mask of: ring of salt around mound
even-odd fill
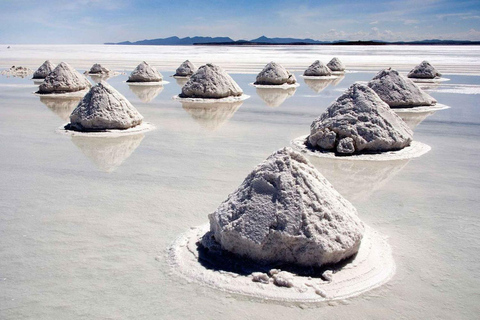
[[[340,73],[336,75],[332,73],[332,75],[328,76],[309,76],[301,75],[304,79],[321,80],[331,80],[339,78]]]
[[[204,103],[208,103],[229,102],[233,102],[242,101],[247,99],[251,97],[250,96],[245,94],[240,95],[242,96],[230,96],[223,98],[215,99],[217,98],[182,98],[177,95],[173,96],[172,99],[175,100],[182,102],[189,102]]]
[[[283,83],[285,84],[277,85],[262,85],[251,83],[248,84],[250,85],[257,88],[284,88],[282,89],[295,88],[300,86],[301,85],[297,82],[296,82],[292,84]]]
[[[40,97],[59,98],[79,97],[83,97],[89,92],[90,88],[87,89],[78,91],[61,93],[48,93],[40,94],[36,92],[33,92],[33,94]]]
[[[293,148],[309,156],[324,158],[347,160],[376,161],[404,160],[419,157],[431,150],[431,147],[423,143],[416,141],[412,141],[410,145],[400,150],[375,153],[355,154],[347,156],[337,156],[334,152],[328,151],[313,150],[306,147],[305,143],[308,135],[304,135],[294,139],[290,142]]]
[[[449,78],[443,78],[444,77],[440,78],[429,79],[423,78],[408,78],[411,80],[415,83],[439,83],[447,81],[451,81],[450,80]]]
[[[69,130],[65,129],[66,124],[60,127],[56,131],[57,133],[64,134],[72,136],[99,137],[113,137],[131,135],[147,132],[155,129],[155,126],[153,124],[146,122],[142,122],[142,123],[134,127],[123,130],[117,129],[109,129],[102,131],[81,131]]]
[[[451,108],[452,107],[446,105],[440,104],[435,104],[437,105],[427,106],[422,106],[407,108],[391,108],[391,110],[397,112],[406,113],[410,112],[411,113],[417,113],[430,112],[442,110]]]
[[[171,83],[170,82],[162,80],[163,81],[153,82],[133,82],[123,81],[129,85],[136,86],[157,86],[163,85]]]
[[[209,231],[209,224],[193,228],[176,239],[167,252],[167,260],[174,273],[186,279],[220,290],[270,300],[294,302],[317,302],[349,298],[371,290],[384,284],[392,278],[395,272],[395,264],[390,247],[385,237],[368,226],[365,226],[365,233],[358,253],[350,262],[334,272],[331,281],[325,281],[321,279],[302,275],[293,275],[292,280],[293,287],[287,288],[277,286],[270,282],[266,284],[252,281],[252,276],[239,274],[230,271],[216,270],[204,266],[199,260],[197,243],[205,233]]]

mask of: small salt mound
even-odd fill
[[[48,75],[48,74],[54,70],[56,66],[51,62],[48,60],[46,60],[34,73],[32,79],[45,79]]]
[[[269,62],[264,68],[256,77],[255,85],[276,85],[291,84],[295,84],[296,80],[295,76],[288,71],[282,66],[274,62]]]
[[[175,73],[174,76],[179,76],[184,77],[193,75],[196,71],[197,69],[195,65],[191,62],[188,60],[186,60],[177,68]]]
[[[181,98],[194,98],[219,99],[234,96],[241,96],[243,92],[236,82],[220,67],[213,64],[207,64],[200,67],[191,77],[188,81],[182,88],[182,93],[178,96]]]
[[[327,109],[319,118],[315,119],[311,125],[308,142],[312,148],[328,151],[335,151],[341,154],[349,154],[367,152],[381,152],[401,149],[409,145],[412,140],[413,132],[402,119],[383,102],[373,90],[363,84],[355,83],[341,96],[333,103]]]
[[[144,61],[138,65],[131,73],[127,82],[160,82],[163,80],[163,76],[159,73],[155,67],[149,65],[147,62]]]
[[[317,60],[311,64],[304,72],[304,76],[329,76],[332,74],[330,68],[327,66],[322,62],[318,60]]]
[[[70,123],[64,128],[68,130],[85,131],[101,131],[105,130],[118,129],[122,130],[134,127],[142,123],[143,117],[137,110],[125,97],[107,83],[103,81],[92,87],[70,116]]]
[[[107,74],[111,72],[112,71],[108,69],[97,63],[95,63],[91,68],[89,71],[90,74]]]
[[[286,263],[301,266],[319,266],[332,263],[336,263],[353,255],[358,251],[364,230],[363,224],[357,215],[356,209],[334,189],[330,183],[313,167],[305,157],[288,147],[275,152],[253,170],[236,191],[229,195],[226,201],[221,204],[215,212],[209,215],[210,225],[210,233],[203,237],[203,244],[208,247],[213,239],[225,250],[254,260],[260,263]]]
[[[409,72],[407,76],[409,78],[431,79],[438,77],[442,76],[441,75],[428,61],[422,61],[422,62]]]
[[[336,57],[335,57],[331,59],[331,60],[327,65],[328,69],[329,67],[331,71],[345,71],[345,67],[343,63]]]
[[[37,93],[42,94],[54,94],[74,92],[84,90],[91,87],[90,83],[86,77],[78,72],[68,64],[62,61],[53,71],[49,73],[45,79],[41,85],[40,83],[39,89]]]
[[[383,101],[393,108],[398,107],[407,107],[428,106],[435,105],[437,101],[432,97],[422,90],[414,83],[409,79],[402,76],[395,70],[390,68],[380,71],[367,85],[374,90]]]

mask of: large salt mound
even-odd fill
[[[331,71],[345,71],[345,67],[343,63],[336,57],[335,57],[330,60],[330,61],[327,65],[328,69],[329,67]]]
[[[215,240],[222,248],[235,254],[249,258],[261,263],[284,263],[302,266],[319,266],[338,262],[353,255],[358,251],[364,230],[363,224],[358,217],[355,208],[337,192],[325,178],[311,165],[305,157],[289,148],[284,148],[271,155],[251,172],[237,190],[224,201],[215,212],[209,215],[210,225],[210,233],[203,238],[204,245],[208,246],[211,240]]]
[[[428,106],[435,105],[437,101],[432,97],[422,90],[414,83],[409,79],[402,76],[395,70],[390,68],[380,71],[367,85],[374,90],[383,101],[393,108],[398,107],[407,107]]]
[[[442,76],[441,75],[428,61],[422,61],[422,62],[409,72],[407,76],[409,78],[431,79],[438,77]]]
[[[160,82],[163,80],[163,76],[159,73],[155,67],[149,65],[147,62],[144,61],[138,65],[131,73],[127,82]]]
[[[177,68],[175,73],[174,76],[186,77],[189,76],[193,75],[196,71],[197,69],[195,65],[191,62],[188,60],[186,60]]]
[[[243,92],[236,82],[221,68],[213,64],[207,64],[200,67],[191,77],[188,81],[182,88],[182,93],[178,96],[181,98],[194,98],[217,99],[233,96],[241,96]]]
[[[413,132],[402,119],[393,112],[386,103],[381,100],[373,90],[363,84],[355,83],[341,96],[333,103],[326,110],[321,116],[313,121],[308,139],[310,146],[317,149],[328,151],[335,151],[341,154],[347,154],[371,152],[381,152],[401,149],[409,145],[412,140]]]
[[[90,83],[86,77],[78,72],[65,62],[61,62],[52,72],[48,74],[42,84],[40,84],[39,89],[37,93],[42,94],[54,94],[74,92],[84,90],[91,87]]]
[[[329,76],[332,74],[330,68],[327,66],[322,62],[318,60],[317,60],[311,64],[304,72],[304,76]]]
[[[95,63],[91,68],[89,71],[90,74],[106,74],[110,73],[110,70],[107,68],[102,66],[101,64]]]
[[[56,66],[51,62],[48,60],[46,60],[34,73],[32,79],[45,79],[48,75],[48,74],[54,70]]]
[[[122,130],[134,127],[142,123],[143,117],[127,99],[107,83],[102,81],[93,87],[85,96],[70,116],[70,123],[65,128],[69,130],[86,131],[101,131],[105,130],[118,129]]]
[[[291,84],[295,84],[296,80],[295,76],[288,71],[282,66],[274,62],[269,62],[264,68],[256,77],[255,85],[276,85]]]

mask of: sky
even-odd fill
[[[186,0],[0,0],[0,43],[7,44],[91,44],[161,38],[172,36],[228,36],[235,40],[243,39],[250,40],[260,36],[277,37],[311,38],[317,40],[372,40],[403,41],[435,39],[480,40],[480,0],[411,0],[399,1],[349,0],[325,1],[265,0],[261,1],[233,0],[190,1]]]

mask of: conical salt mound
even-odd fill
[[[427,61],[423,61],[408,73],[407,77],[410,78],[429,79],[433,79],[437,77],[440,77],[442,75]]]
[[[175,73],[174,76],[180,76],[184,77],[193,75],[196,71],[197,69],[195,65],[191,62],[188,60],[186,60],[177,68]]]
[[[321,116],[313,121],[307,143],[313,148],[328,151],[335,151],[340,154],[346,155],[356,153],[393,151],[401,149],[409,145],[412,140],[413,132],[403,120],[383,102],[373,90],[362,84],[355,83],[341,96],[333,103],[327,109]]]
[[[101,64],[95,63],[91,68],[89,71],[90,74],[106,74],[110,73],[110,71],[109,69],[102,66]]]
[[[53,94],[66,93],[80,91],[91,87],[91,85],[87,78],[83,75],[79,73],[73,68],[65,62],[61,62],[53,71],[49,73],[42,84],[40,84],[38,94]]]
[[[259,85],[272,85],[293,84],[297,82],[295,76],[288,71],[282,66],[274,62],[269,62],[264,68],[257,76],[254,84]]]
[[[48,60],[46,60],[34,73],[32,78],[35,79],[45,79],[48,75],[48,74],[54,70],[56,66],[51,62]]]
[[[264,263],[285,263],[303,266],[318,266],[338,262],[353,255],[358,251],[364,230],[363,224],[357,215],[356,209],[334,189],[330,183],[315,169],[305,157],[289,148],[284,148],[274,153],[256,167],[246,178],[237,190],[228,196],[227,200],[222,203],[215,212],[209,215],[211,236],[219,243],[224,250]],[[203,238],[204,244],[208,243],[208,239]]]
[[[125,97],[107,83],[103,81],[92,87],[70,116],[70,123],[65,128],[69,130],[86,131],[100,131],[112,129],[120,129],[122,130],[134,127],[142,123],[143,117],[137,110]]]
[[[311,64],[304,72],[304,76],[329,76],[331,75],[331,71],[329,67],[328,67],[322,62],[318,60],[317,60]]]
[[[328,69],[329,67],[331,71],[345,71],[345,67],[343,63],[336,57],[335,57],[330,60],[330,61],[327,65]]]
[[[241,96],[243,92],[236,82],[221,68],[213,64],[207,64],[200,67],[191,77],[188,81],[182,88],[182,92],[179,96],[182,98],[197,98],[216,99],[225,98],[231,96]]]
[[[409,79],[402,76],[395,70],[390,68],[380,71],[367,85],[374,90],[383,101],[393,108],[398,107],[407,107],[428,106],[435,105],[437,101],[421,89]]]
[[[127,82],[161,82],[163,78],[163,76],[159,73],[155,67],[149,65],[147,62],[144,61],[138,65],[131,73]]]

